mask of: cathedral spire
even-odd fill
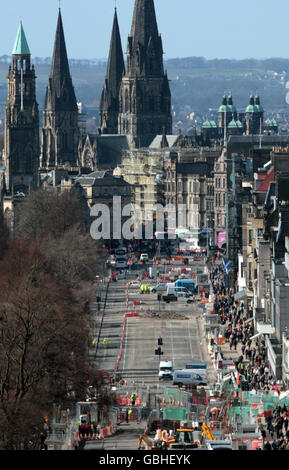
[[[168,78],[164,71],[162,39],[159,35],[154,4],[154,0],[135,0],[131,32],[127,44],[127,63],[126,72],[122,80],[120,91],[120,109],[118,133],[129,135],[132,144],[138,147],[148,146],[156,135],[162,135],[164,127],[166,135],[172,134],[171,96]]]
[[[162,41],[158,31],[155,9],[154,4],[154,0],[136,0],[134,10],[131,32],[131,34],[128,39],[127,53],[128,57],[128,74],[132,76],[134,75],[157,76],[164,73],[163,64],[163,52]]]
[[[46,92],[43,114],[41,165],[42,168],[60,166],[66,164],[76,167],[77,159],[77,148],[79,131],[78,120],[78,107],[70,72],[65,40],[61,12],[60,8],[59,10],[50,76]]]
[[[140,42],[145,48],[148,44],[150,37],[155,38],[159,36],[154,4],[154,0],[136,0],[134,10],[131,32],[131,36],[135,45]]]
[[[65,79],[68,83],[70,85],[71,80],[66,46],[62,21],[61,10],[59,9],[58,19],[56,32],[54,46],[52,62],[50,77],[56,86],[60,87]]]
[[[117,134],[118,124],[119,102],[119,93],[120,85],[125,69],[122,46],[117,15],[117,10],[115,9],[111,41],[105,82],[102,93],[100,107],[100,128],[102,133],[113,134]]]
[[[113,27],[111,39],[109,56],[108,60],[107,73],[106,77],[109,85],[110,91],[112,94],[113,98],[118,97],[120,83],[125,69],[123,54],[122,46],[117,15],[117,12],[115,8]]]

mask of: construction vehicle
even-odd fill
[[[156,447],[154,443],[155,441],[151,438],[145,435],[141,435],[139,436],[138,445],[138,450],[155,450],[159,448],[157,447]]]
[[[160,434],[153,439],[145,435],[139,435],[138,448],[140,450],[145,450],[142,446],[143,443],[146,450],[163,450],[184,449],[188,449],[197,448],[199,443],[196,441],[194,441],[193,428],[181,428],[176,430],[174,438],[167,436],[167,432],[164,430],[156,434]]]

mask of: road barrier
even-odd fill
[[[116,363],[114,370],[114,372],[117,372],[122,356],[124,342],[125,338],[126,326],[126,319],[129,317],[138,317],[140,313],[136,312],[131,312],[129,313],[125,313],[123,319],[122,337],[121,338],[120,348]]]

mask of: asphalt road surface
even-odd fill
[[[158,375],[159,357],[155,355],[155,350],[158,346],[157,339],[162,336],[163,342],[162,349],[164,353],[161,360],[172,360],[175,369],[184,367],[185,363],[194,361],[207,362],[208,358],[205,342],[202,336],[202,322],[200,318],[202,314],[202,309],[197,302],[193,304],[188,304],[184,302],[172,302],[168,304],[157,301],[157,294],[140,294],[138,288],[129,289],[129,303],[127,307],[126,296],[126,283],[135,277],[135,273],[131,273],[129,279],[121,280],[110,284],[107,304],[103,320],[99,345],[96,355],[97,366],[103,370],[112,373],[115,367],[120,348],[124,312],[138,311],[139,317],[127,318],[125,338],[121,360],[118,371],[125,377],[139,379],[141,378],[146,383],[153,383],[158,381]],[[132,305],[134,300],[140,300],[141,305],[136,306]],[[108,342],[107,346],[102,344],[104,337]]]

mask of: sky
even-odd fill
[[[259,59],[275,57],[289,58],[289,0],[241,0],[237,1],[227,0],[155,0],[155,5],[159,29],[163,41],[164,59],[181,57],[202,56],[208,59],[219,58],[237,59],[254,58]],[[0,55],[11,54],[20,20],[22,21],[32,57],[51,57],[52,53],[59,5],[60,2],[69,59],[107,59],[115,4],[117,7],[124,54],[126,49],[127,38],[131,28],[134,0],[59,0],[1,0],[2,5],[0,19]]]

